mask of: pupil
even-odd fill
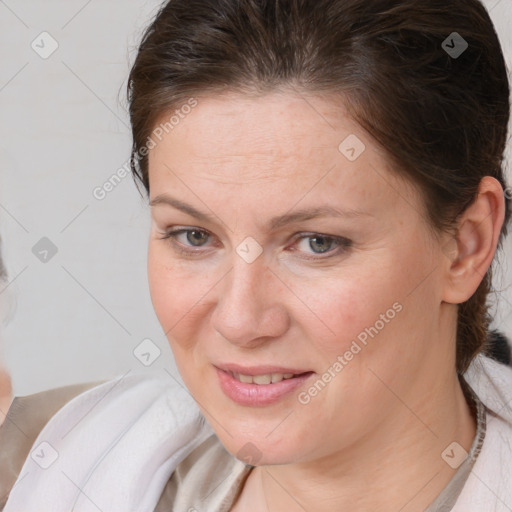
[[[309,244],[311,248],[314,252],[321,253],[327,252],[331,249],[333,240],[327,237],[316,236],[316,237],[311,238]]]
[[[204,232],[198,231],[189,231],[187,235],[187,239],[190,244],[193,245],[198,246],[203,244],[206,240],[206,236],[207,236]]]

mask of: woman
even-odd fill
[[[509,114],[509,87],[502,53],[489,16],[478,0],[387,0],[173,0],[164,6],[145,34],[128,82],[133,134],[132,168],[148,194],[152,220],[147,267],[153,305],[171,346],[184,383],[200,410],[199,414],[183,387],[169,380],[125,378],[90,389],[65,405],[40,432],[3,510],[313,511],[503,511],[512,509],[512,371],[485,357],[489,320],[486,303],[491,281],[491,262],[505,234],[510,212],[502,166]]]

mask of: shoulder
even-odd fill
[[[68,402],[82,393],[98,385],[100,383],[88,383],[57,388],[24,397],[15,397],[0,429],[0,507],[4,506],[10,491],[16,480],[34,442],[40,432],[52,417]]]
[[[506,366],[484,356],[478,356],[472,364],[465,377],[468,383],[473,389],[486,408],[486,433],[481,451],[452,512],[464,512],[468,510],[493,510],[493,512],[508,512],[512,504],[512,426],[512,368]]]
[[[132,510],[135,504],[147,504],[152,511],[177,464],[213,433],[195,402],[182,384],[168,372],[163,371],[155,374],[133,374],[129,372],[119,378],[85,390],[64,404],[40,430],[33,445],[44,442],[57,454],[42,470],[39,460],[29,456],[25,460],[5,505],[5,510],[12,511],[66,510],[76,507],[86,506],[87,496],[93,496],[103,504],[102,510]],[[145,483],[134,488],[133,481]],[[65,475],[73,475],[72,482]]]

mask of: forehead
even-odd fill
[[[237,162],[250,160],[254,163],[277,162],[299,161],[305,157],[312,159],[329,159],[334,163],[340,155],[338,148],[342,138],[357,131],[361,137],[361,128],[347,115],[340,101],[329,101],[322,98],[289,93],[271,93],[255,96],[231,93],[220,95],[198,97],[196,106],[180,117],[176,116],[174,124],[166,123],[170,114],[163,114],[152,134],[156,147],[148,153],[150,166],[155,158],[164,156],[179,160],[186,160],[206,163],[210,169],[218,165],[246,171]],[[252,170],[257,171],[261,167],[253,165]]]
[[[291,93],[269,93],[257,96],[250,96],[234,93],[217,96],[205,96],[197,99],[197,105],[163,136],[170,142],[172,139],[180,141],[180,146],[185,141],[190,157],[201,158],[229,158],[229,162],[238,157],[252,156],[268,159],[296,159],[305,154],[312,154],[319,150],[330,150],[333,158],[337,157],[340,138],[356,131],[361,132],[360,128],[346,113],[340,101],[330,100]],[[164,125],[168,115],[164,115],[158,124]],[[236,153],[235,149],[242,150],[240,154]]]
[[[347,208],[360,209],[361,205],[373,209],[395,197],[401,185],[387,169],[388,160],[384,152],[348,114],[341,101],[318,96],[309,96],[293,93],[269,93],[257,97],[231,93],[220,96],[197,97],[197,105],[172,128],[161,134],[161,139],[149,153],[149,171],[150,191],[152,198],[169,188],[181,188],[185,182],[199,190],[203,187],[209,188],[202,193],[212,194],[237,196],[249,201],[253,196],[261,203],[265,196],[280,194],[286,196],[283,207],[289,207],[296,201],[314,200],[320,193],[324,200],[343,200]]]

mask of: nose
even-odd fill
[[[288,312],[278,292],[279,281],[267,267],[262,259],[249,264],[235,254],[235,261],[232,269],[222,281],[218,289],[218,299],[212,315],[213,326],[218,333],[232,344],[247,347],[257,346],[269,340],[283,335],[289,327],[290,320]]]

